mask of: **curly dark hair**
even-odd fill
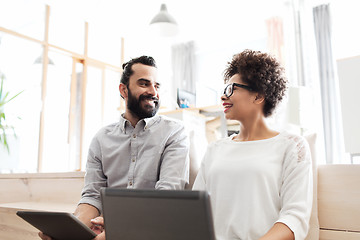
[[[233,56],[232,61],[227,63],[228,65],[224,72],[224,81],[226,84],[233,75],[238,74],[241,76],[242,81],[251,87],[254,91],[259,93],[265,97],[265,104],[263,110],[264,116],[267,117],[271,115],[278,104],[283,98],[287,89],[287,84],[288,82],[284,74],[284,69],[276,59],[268,54],[247,49],[242,52]]]
[[[123,71],[121,78],[121,83],[125,84],[127,87],[129,82],[130,77],[134,72],[132,69],[132,65],[138,63],[154,67],[157,68],[156,63],[153,57],[149,56],[139,56],[141,57],[131,59],[131,60],[127,62],[122,65]]]

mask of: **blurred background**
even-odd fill
[[[182,93],[188,94],[190,103],[185,105],[206,114],[206,128],[219,132],[207,137],[207,143],[199,143],[203,149],[208,142],[224,136],[220,132],[236,132],[239,124],[224,121],[219,99],[224,87],[222,75],[226,65],[233,55],[245,49],[251,49],[271,53],[284,65],[290,86],[286,99],[268,121],[274,129],[292,131],[302,135],[317,133],[318,164],[359,163],[360,143],[360,113],[355,96],[360,88],[359,82],[360,52],[360,32],[356,27],[360,17],[357,13],[360,4],[354,0],[311,1],[307,0],[229,0],[215,1],[185,0],[179,1],[135,0],[131,1],[113,0],[0,0],[0,75],[2,83],[0,137],[0,173],[35,172],[60,172],[84,170],[89,143],[98,129],[107,124],[117,121],[124,107],[118,91],[122,63],[141,55],[152,55],[158,64],[162,103],[160,113],[165,114],[180,108],[179,98]]]

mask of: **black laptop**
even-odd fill
[[[183,190],[179,191],[167,190],[135,190],[125,189],[103,188],[101,192],[106,239],[111,240],[123,239],[132,240],[215,240],[213,224],[209,197],[206,191],[193,191]]]

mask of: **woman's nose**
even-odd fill
[[[223,101],[228,99],[228,98],[225,94],[224,92],[222,96],[221,97],[222,102]]]

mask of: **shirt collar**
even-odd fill
[[[154,116],[150,118],[147,118],[143,119],[145,123],[144,127],[144,131],[145,130],[150,127],[161,118],[157,115]]]
[[[150,127],[161,118],[157,115],[154,116],[150,118],[141,119],[139,122],[142,121],[146,124],[143,124],[143,129],[145,130]],[[120,117],[120,122],[119,120],[121,130],[126,133],[126,124],[132,125],[131,124],[128,120],[124,118],[124,112]]]

